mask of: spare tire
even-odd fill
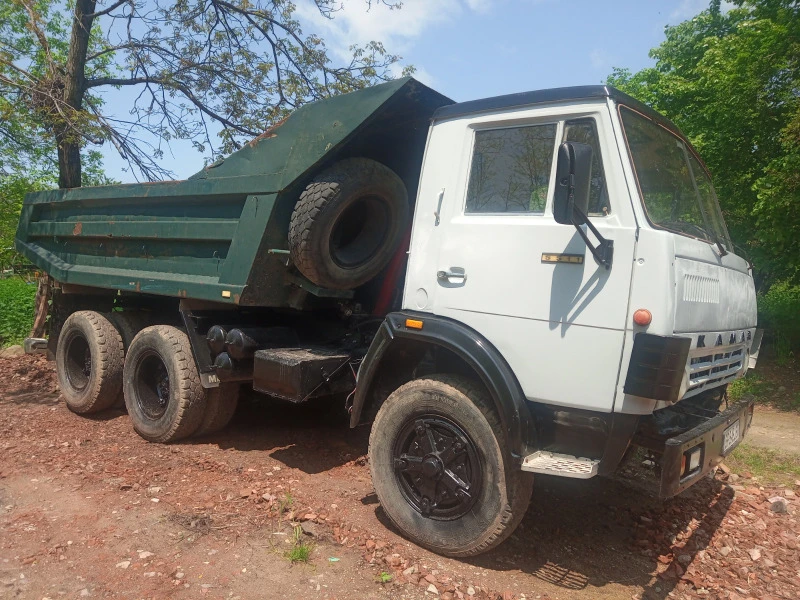
[[[324,288],[345,290],[356,288],[376,276],[389,262],[401,240],[407,226],[409,209],[406,188],[399,176],[386,166],[368,158],[350,158],[339,161],[315,177],[302,193],[291,216],[288,242],[292,260],[297,269],[314,284]]]

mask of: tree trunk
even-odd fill
[[[81,186],[82,171],[81,158],[81,139],[79,133],[70,124],[81,109],[86,88],[85,81],[85,68],[91,30],[93,24],[96,0],[76,0],[69,49],[67,58],[63,101],[75,114],[67,114],[66,123],[57,127],[55,135],[58,159],[60,188],[73,188]],[[45,332],[49,306],[50,295],[52,290],[49,279],[46,275],[40,280],[36,300],[36,310],[34,323],[30,337],[42,337]]]
[[[31,332],[29,337],[37,338],[41,338],[45,336],[47,318],[49,311],[49,302],[51,298],[52,288],[51,282],[49,276],[44,274],[39,279],[35,302],[35,317]]]
[[[80,144],[78,140],[74,139],[72,132],[63,132],[56,136],[58,156],[59,176],[59,188],[73,188],[81,186],[82,170],[80,150]]]
[[[91,29],[93,23],[96,4],[96,0],[76,0],[75,4],[70,42],[66,65],[66,72],[64,92],[64,102],[75,111],[80,111],[86,88],[85,83],[85,69]],[[67,124],[55,133],[58,147],[59,187],[66,188],[81,187],[81,158],[80,154],[81,142],[79,133],[69,126],[70,116]]]

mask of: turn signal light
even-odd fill
[[[633,320],[635,324],[641,326],[645,326],[650,324],[652,320],[652,315],[649,310],[645,309],[639,309],[634,312],[633,316]]]
[[[410,319],[406,319],[405,324],[407,328],[421,330],[423,327],[423,321],[421,320]]]
[[[682,456],[681,465],[681,473],[680,477],[683,478],[699,471],[701,466],[701,462],[703,450],[703,445],[702,445],[685,452]]]

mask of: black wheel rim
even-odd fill
[[[355,269],[369,262],[380,249],[388,233],[390,218],[388,209],[384,201],[379,196],[365,196],[355,200],[340,214],[333,227],[331,232],[329,248],[332,259],[339,267],[347,269]]]
[[[393,449],[394,472],[402,494],[412,507],[425,517],[438,520],[456,520],[469,512],[477,500],[482,482],[482,469],[476,446],[462,428],[451,420],[439,415],[423,415],[408,420],[400,431]]]
[[[169,404],[170,394],[170,380],[167,367],[160,355],[155,352],[149,352],[140,359],[135,373],[134,382],[137,403],[144,415],[151,420],[159,420],[165,413]]]
[[[78,391],[84,390],[88,385],[91,377],[92,367],[92,360],[90,347],[87,338],[80,333],[74,332],[67,341],[65,356],[65,371],[67,379],[71,387]]]

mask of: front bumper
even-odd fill
[[[739,444],[746,434],[752,421],[754,400],[746,400],[731,405],[726,410],[684,433],[666,441],[661,464],[661,474],[660,497],[665,498],[677,495],[698,481],[721,462]],[[725,431],[738,421],[739,437],[730,447],[723,449]],[[696,448],[700,453],[699,467],[686,473],[685,460]]]

